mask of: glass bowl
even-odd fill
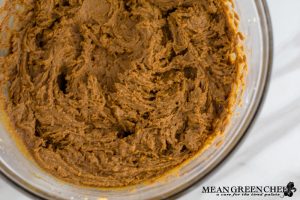
[[[58,180],[49,175],[39,168],[32,160],[25,156],[13,136],[8,131],[4,125],[3,110],[0,111],[0,174],[13,185],[30,195],[37,197],[48,199],[71,199],[82,200],[93,199],[97,200],[108,199],[159,199],[166,198],[186,190],[211,172],[216,166],[222,162],[237,145],[248,129],[253,122],[262,102],[271,68],[272,60],[272,29],[267,6],[265,0],[246,0],[242,1],[235,1],[236,7],[236,11],[240,17],[240,31],[245,34],[246,38],[245,43],[245,53],[247,54],[248,72],[245,78],[245,84],[244,93],[240,96],[242,104],[235,107],[232,118],[224,133],[216,138],[209,147],[200,154],[196,156],[185,165],[172,173],[163,179],[150,184],[142,184],[132,187],[121,189],[100,189],[75,186]]]

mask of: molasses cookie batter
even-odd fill
[[[6,103],[7,112],[17,131],[22,137],[32,156],[43,169],[57,177],[72,183],[89,186],[112,187],[134,184],[160,176],[192,156],[203,147],[208,137],[218,130],[223,130],[225,125],[219,122],[229,115],[229,102],[232,86],[237,78],[237,66],[234,55],[237,43],[237,31],[229,25],[224,1],[220,0],[9,0],[5,8],[15,15],[16,28],[10,32],[7,44],[8,54],[0,59],[2,79],[1,84],[8,84],[8,99]]]

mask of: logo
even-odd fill
[[[220,197],[226,197],[224,196],[231,197],[278,197],[282,198],[287,197],[292,197],[297,190],[294,184],[294,182],[290,182],[285,186],[279,186],[281,185],[273,186],[221,186],[203,186],[202,189],[202,193],[205,194],[213,194]]]
[[[294,183],[293,182],[289,182],[285,188],[284,191],[284,196],[292,197],[294,192],[296,192],[297,191],[295,187],[294,188]]]

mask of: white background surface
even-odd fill
[[[292,198],[286,197],[283,199],[300,200],[300,0],[267,0],[269,4],[273,24],[274,36],[274,59],[273,72],[271,78],[271,83],[263,109],[257,120],[255,125],[248,134],[244,141],[238,149],[222,167],[217,169],[214,173],[204,180],[199,186],[180,198],[182,200],[194,200],[203,199],[207,200],[220,199],[238,199],[234,198],[217,197],[214,195],[202,194],[201,186],[222,186],[245,185],[286,185],[289,181],[293,181],[297,190]],[[0,200],[29,200],[29,199],[0,179]],[[265,198],[261,197],[257,198],[246,197],[243,199],[251,199],[274,200],[279,198],[274,197],[270,198]],[[243,1],[251,1],[249,0],[240,0]]]

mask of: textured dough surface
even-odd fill
[[[197,153],[205,144],[208,138],[218,130],[223,130],[225,125],[220,122],[229,115],[229,103],[232,86],[237,78],[237,66],[232,55],[236,50],[237,32],[229,25],[223,0],[29,0],[10,0],[9,8],[19,4],[23,6],[16,18],[18,28],[11,32],[8,43],[9,53],[0,59],[1,64],[2,84],[9,84],[6,108],[11,120],[33,157],[41,167],[55,176],[69,182],[87,186],[108,187],[125,186],[142,182],[162,175]]]

